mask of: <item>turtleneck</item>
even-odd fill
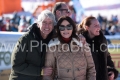
[[[70,37],[71,38],[66,38],[62,37],[62,39],[65,43],[69,43],[70,42],[72,38]]]

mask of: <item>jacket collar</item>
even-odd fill
[[[61,43],[59,39],[57,38],[53,38],[53,40],[52,38],[48,44],[48,47],[57,46],[55,45],[60,45]],[[83,47],[83,46],[82,42],[78,41],[76,38],[72,38],[71,42],[72,41],[75,42],[78,46]]]
[[[40,33],[40,29],[38,28],[37,23],[35,23],[29,27],[29,33],[33,35],[33,37],[39,41],[41,41],[42,39],[43,42],[49,44],[47,43],[51,40],[53,33],[53,31],[48,35],[46,39],[43,39],[43,38]]]
[[[94,40],[94,41],[98,41],[96,42],[100,44],[102,43],[106,43],[105,40],[105,38],[102,32],[103,31],[100,31],[100,35],[96,36],[95,37],[91,39],[90,37],[89,39],[88,32],[89,31],[84,31],[84,33],[82,34],[86,39],[87,42],[90,43]]]

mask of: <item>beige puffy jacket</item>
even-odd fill
[[[82,43],[80,43],[77,39],[73,38],[72,39],[71,43],[70,44],[70,48],[68,44],[61,44],[59,40],[57,39],[59,38],[55,38],[51,40],[48,45],[48,50],[46,56],[46,60],[45,67],[52,67],[53,69],[53,74],[50,76],[45,76],[44,75],[43,80],[54,80],[52,79],[59,80],[96,80],[96,74],[95,67],[92,57],[90,50],[90,47],[89,49],[88,45],[82,45]]]

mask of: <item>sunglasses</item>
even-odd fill
[[[113,73],[109,73],[108,76],[111,76],[112,74]]]
[[[64,26],[65,25],[60,25],[59,28],[60,31],[64,31],[66,27],[67,30],[73,30],[73,26],[69,24],[70,25]]]
[[[66,9],[59,9],[59,11],[67,11],[65,12],[70,13],[70,10]]]

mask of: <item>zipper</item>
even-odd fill
[[[72,71],[73,75],[73,80],[75,80],[74,70],[73,59],[73,55],[71,51],[70,45],[69,43],[69,48],[72,59],[72,69],[73,67]]]
[[[74,70],[73,59],[73,55],[71,51],[70,54],[71,52],[72,61],[73,73],[73,80],[75,80]]]

